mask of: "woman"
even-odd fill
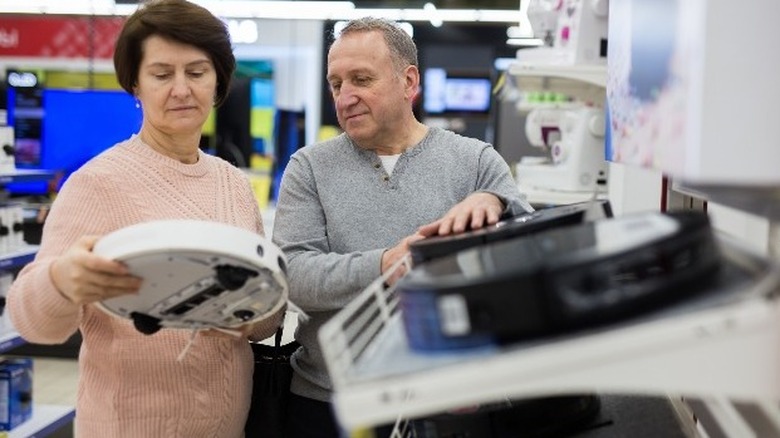
[[[199,150],[200,132],[211,108],[224,100],[236,65],[225,24],[201,7],[183,0],[157,0],[144,4],[126,22],[117,41],[114,59],[117,77],[123,88],[136,97],[143,110],[143,122],[139,133],[103,152],[70,176],[53,204],[45,224],[39,254],[20,273],[9,292],[8,305],[14,326],[27,341],[45,344],[62,343],[79,329],[83,338],[79,359],[80,373],[75,425],[78,437],[241,437],[250,403],[253,359],[246,336],[235,337],[215,332],[199,332],[182,361],[175,360],[190,340],[191,332],[166,328],[150,336],[139,333],[131,322],[108,315],[96,306],[97,301],[138,291],[141,280],[130,275],[122,264],[96,256],[91,250],[101,235],[139,222],[180,218],[217,221],[263,233],[261,217],[248,181],[240,170]],[[280,324],[281,315],[242,329],[253,340],[270,336]]]

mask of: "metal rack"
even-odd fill
[[[588,392],[642,394],[678,394],[703,400],[702,405],[717,408],[739,403],[757,404],[776,424],[780,422],[780,340],[780,274],[777,266],[748,252],[735,243],[721,238],[724,265],[718,287],[697,298],[661,311],[608,327],[556,338],[462,353],[440,354],[421,354],[409,350],[401,321],[394,287],[385,287],[385,277],[377,279],[352,302],[322,327],[319,336],[334,389],[334,408],[344,427],[353,429],[428,415],[459,407],[505,399]]]

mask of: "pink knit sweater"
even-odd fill
[[[86,234],[104,234],[135,223],[158,219],[186,218],[224,222],[262,233],[261,216],[247,180],[239,170],[222,160],[202,153],[197,164],[187,165],[157,153],[135,136],[106,151],[73,173],[60,192],[45,223],[41,247],[34,261],[21,271],[8,293],[8,309],[14,326],[27,341],[44,344],[63,343],[80,328],[83,339],[79,357],[80,371],[76,411],[76,433],[78,437],[188,437],[241,437],[248,410],[252,383],[253,359],[247,340],[199,333],[182,362],[175,360],[190,340],[191,332],[186,330],[164,329],[152,335],[144,335],[136,331],[131,322],[105,313],[94,305],[79,306],[71,303],[56,290],[48,273],[53,258],[64,252],[79,237]],[[252,338],[265,338],[275,330],[281,318],[272,318],[253,334]]]

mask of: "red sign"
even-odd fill
[[[0,18],[0,56],[9,57],[81,58],[109,59],[113,56],[114,44],[124,21],[124,17],[69,17],[65,18],[47,17]]]

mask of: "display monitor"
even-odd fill
[[[42,95],[42,113],[40,135],[40,148],[35,151],[24,151],[17,161],[17,168],[42,169],[61,171],[64,177],[60,184],[73,172],[90,159],[106,149],[138,132],[141,126],[142,114],[133,97],[124,91],[112,90],[86,90],[44,89]],[[14,183],[7,186],[8,190],[13,193],[43,194],[49,190],[47,183]]]
[[[425,71],[423,90],[423,106],[426,113],[430,115],[451,113],[472,114],[488,114],[491,104],[492,81],[488,75],[475,75],[451,73],[441,68],[430,68]]]

